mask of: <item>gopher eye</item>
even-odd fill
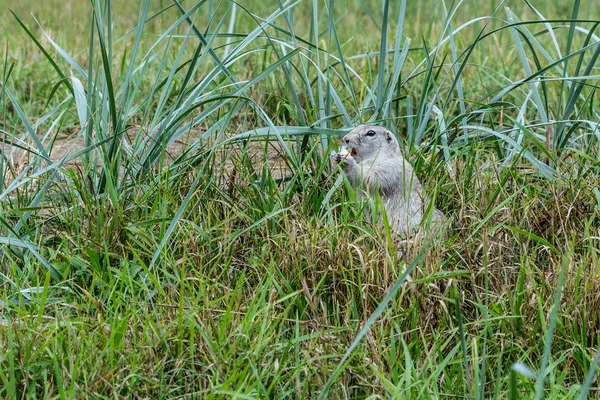
[[[372,130],[369,130],[366,134],[366,136],[370,136],[371,137],[376,135],[376,132]]]

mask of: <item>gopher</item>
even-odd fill
[[[422,187],[411,165],[402,156],[399,144],[395,136],[388,130],[379,126],[360,125],[344,136],[343,140],[347,148],[331,155],[332,161],[340,165],[352,186],[359,188],[368,194],[378,193],[384,205],[390,226],[402,237],[408,237],[418,232],[422,224],[425,212],[429,205],[430,200],[423,196]],[[434,207],[430,217],[432,228],[436,230],[446,219],[443,213]]]

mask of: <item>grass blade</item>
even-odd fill
[[[542,361],[536,380],[536,387],[535,400],[540,400],[544,395],[544,385],[548,364],[550,359],[554,332],[557,323],[559,310],[561,306],[561,301],[562,289],[565,279],[567,269],[570,263],[570,256],[564,253],[562,261],[562,267],[559,275],[555,292],[553,307],[549,319],[548,327],[544,339],[544,349]]]

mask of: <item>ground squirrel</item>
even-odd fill
[[[344,136],[343,140],[347,148],[331,155],[332,160],[335,164],[339,164],[352,185],[367,193],[374,193],[378,192],[384,205],[390,226],[401,236],[410,236],[419,231],[425,212],[429,205],[429,199],[422,194],[422,187],[411,166],[403,157],[396,137],[387,129],[377,126],[360,125]],[[430,222],[433,228],[437,229],[446,219],[443,213],[434,207],[431,213]]]

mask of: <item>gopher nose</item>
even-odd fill
[[[345,137],[343,139],[346,144],[349,144],[350,140],[349,138]]]

